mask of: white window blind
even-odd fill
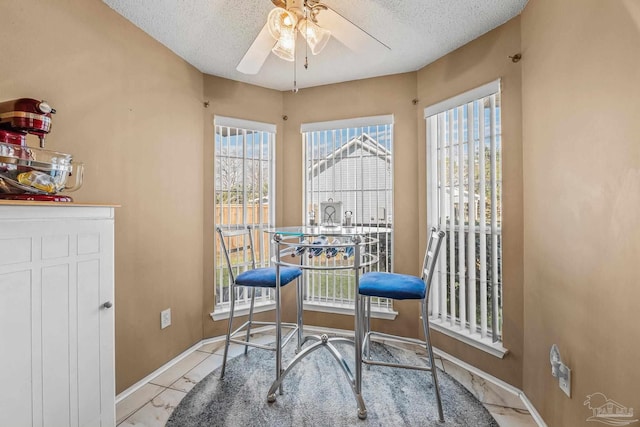
[[[214,226],[243,228],[250,224],[254,230],[254,238],[256,261],[258,267],[269,265],[269,257],[270,243],[263,230],[274,225],[275,211],[275,125],[232,118],[216,116],[214,120],[215,133],[214,186],[215,197],[214,216]],[[215,232],[215,269],[216,297],[215,312],[229,311],[230,296],[229,291],[230,279],[218,234]],[[250,302],[250,294],[242,287],[238,287],[234,296],[239,310]],[[256,292],[256,304],[270,304],[272,297],[271,292],[258,288]]]
[[[425,109],[427,129],[427,177],[428,223],[446,232],[438,262],[438,268],[435,274],[430,303],[430,317],[433,325],[460,332],[463,336],[483,342],[501,343],[502,312],[501,230],[502,220],[501,196],[502,192],[500,109],[499,80]]]
[[[379,241],[367,249],[379,256],[380,262],[372,268],[376,271],[392,271],[393,175],[393,116],[389,115],[327,122],[303,124],[301,128],[304,147],[304,219],[307,224],[312,220],[320,222],[320,203],[327,201],[342,202],[344,213],[351,212],[352,224],[369,227],[370,235]],[[305,307],[312,309],[330,308],[334,311],[352,311],[354,306],[355,286],[352,272],[346,270],[334,271],[306,271]],[[379,311],[392,311],[391,300],[374,299],[372,308]],[[323,254],[312,261],[317,263],[334,264],[340,262],[340,256],[327,257]]]

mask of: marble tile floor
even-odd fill
[[[221,366],[224,347],[224,341],[216,341],[202,346],[116,404],[117,427],[163,427],[174,409],[188,392],[211,372]],[[482,402],[501,427],[536,427],[536,423],[518,396],[439,356],[436,360],[437,365],[462,384],[477,398]],[[263,344],[272,343],[276,337],[271,333],[261,333],[254,336],[254,340]],[[232,344],[229,351],[230,358],[240,355],[244,349],[242,345]],[[389,342],[385,344],[408,346],[422,356],[426,352],[417,346],[400,344],[396,342]]]

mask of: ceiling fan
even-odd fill
[[[283,59],[289,61],[295,61],[295,48],[297,32],[301,33],[313,55],[317,54],[327,45],[331,35],[353,51],[359,51],[365,47],[370,47],[372,43],[390,50],[388,46],[361,28],[326,5],[317,0],[271,0],[276,7],[269,13],[266,23],[238,65],[236,69],[245,74],[257,74],[271,52]]]

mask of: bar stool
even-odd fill
[[[431,230],[423,263],[421,277],[394,273],[378,272],[365,273],[360,279],[358,293],[366,299],[364,342],[363,343],[364,355],[361,359],[363,363],[370,365],[378,365],[399,368],[422,370],[431,372],[435,390],[440,423],[444,421],[441,398],[430,338],[427,307],[431,282],[442,240],[445,235],[444,231],[437,231],[434,226]],[[421,307],[422,321],[425,337],[424,341],[417,339],[392,335],[370,330],[370,322],[371,308],[370,297],[404,300],[409,299],[421,301]],[[372,360],[370,352],[370,341],[372,336],[378,336],[384,338],[389,338],[421,345],[426,348],[430,362],[428,367],[402,364],[396,364]]]
[[[230,311],[222,366],[220,378],[224,378],[229,346],[231,342],[245,345],[244,353],[247,354],[248,346],[266,350],[276,351],[276,359],[280,357],[281,351],[277,351],[285,346],[297,331],[301,330],[302,325],[302,314],[298,303],[297,323],[284,323],[280,321],[280,292],[277,288],[276,273],[276,267],[268,267],[256,268],[252,226],[247,226],[246,228],[216,229],[219,235],[222,249],[228,266],[230,284],[229,289]],[[275,289],[276,318],[275,322],[254,321],[253,316],[256,288]],[[248,320],[232,332],[235,303],[235,290],[238,286],[250,289],[251,299]],[[271,325],[276,327],[276,344],[273,346],[250,342],[251,327],[255,325]],[[293,267],[280,267],[280,287],[285,286],[302,275],[302,269]],[[292,328],[285,337],[280,340],[282,327]],[[276,360],[276,379],[280,376],[281,360]],[[244,339],[233,338],[246,328],[246,334]],[[298,280],[298,300],[301,295],[300,282]],[[298,349],[301,347],[300,334],[298,334]],[[281,341],[279,347],[277,341]]]

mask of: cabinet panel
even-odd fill
[[[0,274],[0,336],[2,347],[0,354],[0,384],[4,385],[0,389],[0,418],[4,424],[19,427],[32,425],[32,384],[33,378],[31,368],[32,363],[31,292],[31,272],[27,270]]]
[[[100,249],[100,233],[84,233],[78,235],[78,255],[99,253]]]
[[[79,426],[100,426],[100,389],[94,385],[100,382],[100,336],[95,332],[100,330],[100,295],[99,290],[100,276],[100,265],[98,260],[90,260],[77,263],[78,279],[78,317],[83,320],[77,324],[78,336],[78,370]]]
[[[31,245],[31,239],[27,237],[23,238],[0,238],[0,266],[27,262],[31,261],[32,246]]]
[[[69,329],[70,325],[69,312],[69,264],[62,264],[43,268],[41,272],[42,276],[42,356],[43,418],[45,427],[69,426],[70,422],[69,406],[70,402],[70,350]]]
[[[65,257],[69,256],[69,235],[48,235],[42,237],[42,259],[45,260]]]

